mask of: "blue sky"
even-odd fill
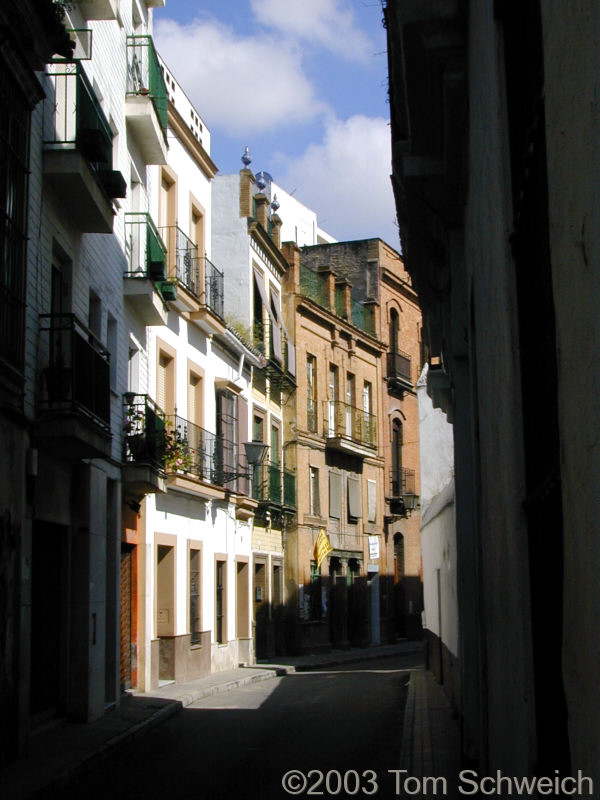
[[[398,249],[399,245],[389,173],[390,161],[389,106],[387,102],[387,63],[381,3],[377,0],[168,0],[165,8],[155,10],[154,29],[157,48],[211,130],[211,154],[222,173],[236,172],[241,166],[240,157],[247,144],[253,157],[252,169],[271,172],[273,179],[318,213],[320,226],[340,240],[379,236]]]

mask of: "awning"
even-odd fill
[[[270,319],[270,323],[273,348],[273,357],[281,363],[282,361],[282,353],[281,330],[280,326],[274,314],[266,294],[266,290],[263,276],[258,269],[254,266],[254,274],[261,300],[267,311]]]
[[[277,320],[286,337],[287,349],[287,368],[289,373],[295,376],[295,347],[288,331],[286,327],[277,302],[277,298],[271,288],[271,296]]]

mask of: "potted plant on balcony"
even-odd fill
[[[175,472],[184,473],[192,471],[193,463],[192,451],[185,434],[177,428],[173,428],[169,423],[165,431],[165,468],[167,472]]]

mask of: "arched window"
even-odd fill
[[[390,313],[389,334],[389,343],[390,353],[394,354],[398,352],[399,321],[399,317],[398,312],[393,308]]]
[[[403,429],[402,423],[399,418],[394,418],[392,422],[392,497],[399,497],[402,493],[402,451]]]

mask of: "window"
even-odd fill
[[[350,439],[353,435],[353,425],[352,410],[354,406],[355,390],[355,378],[353,374],[347,372],[346,389],[346,419],[345,423],[346,427],[345,433]]]
[[[202,390],[202,377],[190,370],[189,374],[188,393],[188,408],[187,417],[189,421],[196,425],[201,426],[203,421],[202,410],[203,403]]]
[[[229,476],[235,474],[236,470],[235,448],[237,421],[236,396],[228,391],[216,391],[216,415],[217,450],[216,454],[217,482],[222,483],[227,481]]]
[[[138,346],[133,339],[130,338],[129,344],[128,375],[128,381],[127,388],[129,392],[139,393],[140,369],[140,351]]]
[[[253,441],[257,441],[264,442],[264,418],[259,414],[255,413],[253,416]]]
[[[102,323],[101,318],[101,301],[97,294],[91,289],[89,293],[88,316],[88,326],[90,330],[98,340],[101,340],[101,327]]]
[[[377,484],[375,480],[368,480],[367,483],[368,516],[367,518],[369,522],[374,523],[376,520],[376,510],[377,504],[376,500],[377,496]]]
[[[375,440],[374,418],[372,415],[372,386],[370,382],[365,381],[363,387],[363,423],[362,440],[367,443],[372,444]]]
[[[393,354],[397,353],[398,349],[399,320],[398,312],[393,308],[390,313],[389,334],[389,344],[390,352]]]
[[[201,561],[201,551],[198,549],[190,548],[189,555],[189,606],[190,644],[193,645],[199,644],[201,639],[200,597]]]
[[[307,376],[307,428],[309,432],[317,432],[317,369],[315,356],[311,355],[307,355],[307,364],[306,368]]]
[[[402,447],[403,433],[401,419],[395,418],[392,422],[392,488],[392,497],[399,497],[402,493]]]
[[[272,425],[271,430],[270,460],[273,465],[278,466],[280,462],[280,456],[279,429],[277,425]]]
[[[336,402],[339,398],[338,368],[334,364],[330,364],[329,371],[328,396],[328,436],[331,437],[335,436],[335,422]]]
[[[349,518],[353,519],[357,519],[361,517],[360,477],[348,475],[347,480],[348,513]]]
[[[336,519],[341,519],[342,478],[341,473],[332,471],[329,471],[329,516]]]
[[[174,407],[174,374],[175,362],[174,357],[159,349],[157,369],[157,392],[156,396],[157,404],[165,413],[169,414],[173,413]]]
[[[113,391],[117,391],[118,350],[118,335],[117,320],[111,314],[107,314],[107,348],[110,354],[110,387]]]
[[[30,113],[26,100],[6,63],[3,59],[0,68],[0,149],[0,160],[2,175],[0,187],[0,259],[2,266],[0,273],[0,356],[18,369],[22,367],[24,351],[25,307],[24,300],[26,277],[25,253],[27,230],[28,165]]]
[[[204,256],[205,249],[204,232],[204,215],[196,205],[192,206],[191,214],[190,237],[197,247],[199,257]]]
[[[226,581],[226,561],[216,560],[216,566],[215,599],[215,610],[216,614],[215,625],[215,639],[217,643],[224,643],[226,631],[225,603],[226,599],[225,595]]]
[[[313,516],[320,516],[320,506],[319,483],[319,472],[318,468],[310,466],[310,514]]]

